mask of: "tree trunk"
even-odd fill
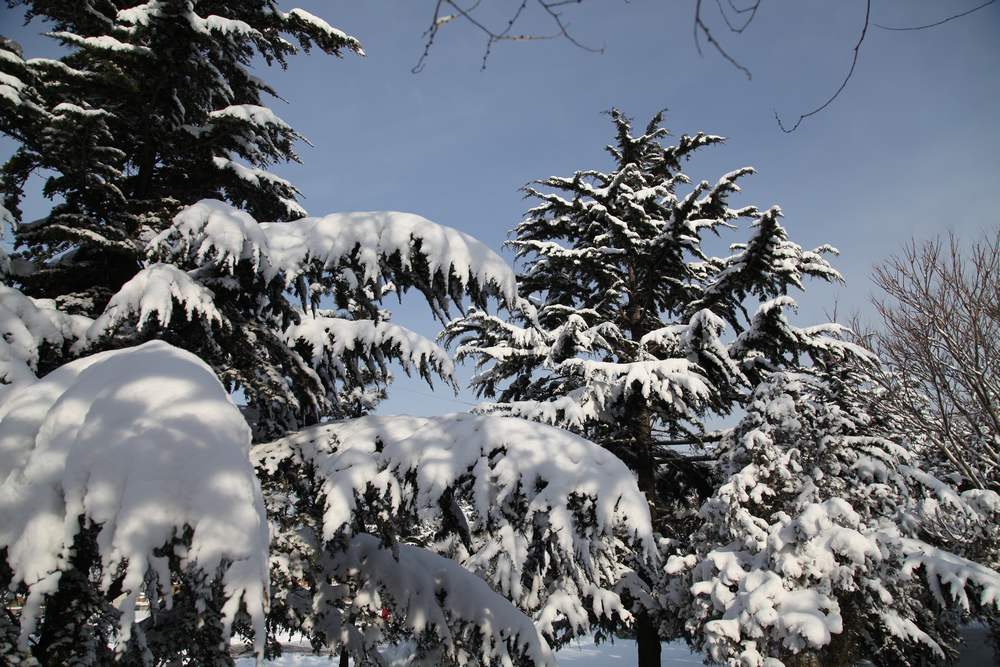
[[[656,626],[647,612],[642,612],[636,618],[636,638],[638,653],[638,667],[661,667],[661,643]]]
[[[635,402],[630,411],[631,415],[629,435],[633,440],[633,453],[635,457],[637,480],[639,488],[646,496],[655,530],[657,516],[656,497],[656,469],[657,463],[653,453],[653,445],[651,417],[650,412],[641,396],[633,397]]]

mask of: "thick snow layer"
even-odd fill
[[[515,273],[502,258],[476,239],[454,229],[437,224],[411,213],[385,212],[339,213],[282,223],[259,223],[247,214],[217,200],[203,200],[179,212],[171,226],[150,243],[151,252],[159,254],[189,254],[198,260],[215,259],[222,268],[231,271],[235,262],[248,259],[268,281],[281,271],[289,282],[313,266],[333,272],[343,263],[352,262],[360,266],[365,281],[375,282],[387,278],[389,259],[396,258],[406,271],[419,269],[419,278],[429,286],[439,279],[448,285],[451,278],[468,287],[473,281],[482,289],[494,291],[512,304],[516,296]]]
[[[250,429],[209,367],[195,356],[157,340],[141,346],[97,354],[72,362],[3,400],[0,407],[0,545],[6,549],[15,582],[23,582],[30,591],[21,616],[23,644],[29,641],[46,594],[56,589],[81,517],[99,528],[97,541],[102,563],[102,588],[107,590],[119,565],[125,566],[120,642],[127,641],[134,621],[136,600],[150,574],[155,577],[168,604],[171,593],[167,558],[154,554],[188,526],[194,530],[187,550],[180,550],[182,566],[200,569],[212,578],[223,568],[222,579],[228,600],[223,610],[227,631],[242,600],[253,620],[258,650],[262,649],[268,578],[268,528],[258,482],[248,460]]]
[[[223,324],[223,317],[214,304],[212,292],[198,283],[182,270],[173,265],[157,263],[143,269],[121,287],[111,299],[101,316],[87,330],[87,339],[95,339],[112,330],[124,321],[137,315],[137,328],[141,329],[150,317],[155,317],[162,327],[168,326],[174,316],[174,302],[183,307],[187,319],[191,320],[197,315],[207,323]]]
[[[636,536],[649,555],[655,552],[648,505],[629,470],[617,458],[599,446],[566,431],[515,418],[457,414],[434,418],[406,417],[367,417],[318,426],[254,448],[252,455],[255,464],[268,471],[288,457],[311,462],[326,481],[326,512],[323,537],[330,539],[349,524],[355,508],[354,491],[380,485],[399,502],[403,492],[394,474],[415,473],[418,508],[435,509],[442,494],[470,471],[481,479],[474,500],[474,512],[484,524],[513,493],[518,492],[528,495],[527,518],[536,512],[548,513],[551,529],[567,553],[573,553],[577,530],[569,504],[572,493],[601,499],[594,506],[597,533],[609,534],[619,527]]]

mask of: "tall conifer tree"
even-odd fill
[[[763,374],[789,365],[818,345],[826,347],[822,329],[803,330],[790,327],[782,313],[792,302],[776,300],[809,277],[838,281],[839,275],[823,257],[831,247],[807,251],[788,239],[779,208],[731,207],[728,199],[740,190],[737,182],[754,171],[748,167],[725,174],[715,182],[691,182],[681,165],[702,148],[722,143],[724,138],[699,132],[670,144],[659,113],[637,135],[630,119],[617,110],[610,111],[616,139],[607,149],[614,163],[611,171],[581,170],[571,176],[546,178],[525,190],[538,203],[516,228],[510,244],[523,262],[519,280],[521,300],[508,321],[476,309],[448,325],[446,339],[459,342],[458,358],[474,357],[481,369],[472,382],[479,394],[499,398],[489,409],[570,428],[607,447],[635,470],[662,533],[674,539],[682,537],[692,524],[683,508],[712,491],[700,461],[705,445],[721,437],[705,426],[732,412]],[[640,664],[660,664],[656,611],[650,608],[639,620]],[[740,221],[749,221],[749,238],[725,257],[710,256],[704,248],[704,238],[738,230]],[[737,335],[735,344],[722,342],[727,331]]]

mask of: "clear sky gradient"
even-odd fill
[[[729,137],[727,145],[706,150],[685,169],[694,180],[713,180],[738,166],[753,165],[759,173],[745,181],[741,202],[782,206],[791,238],[805,247],[831,243],[843,252],[835,262],[847,283],[833,288],[812,287],[800,298],[802,322],[819,322],[837,303],[841,314],[864,309],[871,288],[870,269],[912,237],[923,239],[952,229],[968,239],[1000,224],[1000,75],[1000,3],[930,30],[893,33],[870,27],[854,76],[839,99],[790,135],[777,129],[774,111],[790,121],[823,102],[841,84],[866,12],[863,0],[764,2],[754,23],[741,36],[727,31],[713,2],[703,2],[706,20],[727,50],[754,74],[751,81],[707,46],[699,57],[693,42],[693,2],[591,0],[563,8],[574,35],[583,43],[604,48],[603,54],[589,54],[560,39],[496,44],[485,71],[479,69],[486,39],[469,25],[457,22],[444,26],[421,74],[410,73],[424,46],[421,35],[431,17],[434,0],[301,1],[296,4],[361,39],[368,56],[333,59],[318,53],[294,59],[287,71],[260,69],[285,100],[272,103],[275,111],[309,138],[313,146],[301,146],[302,164],[275,169],[298,185],[309,213],[380,209],[412,211],[474,235],[497,250],[528,206],[517,189],[532,179],[610,165],[602,147],[612,139],[610,121],[600,113],[615,105],[643,124],[657,109],[668,107],[667,126],[676,134],[704,131]],[[875,0],[872,21],[889,25],[925,24],[980,4],[971,1]],[[464,409],[446,388],[433,393],[416,380],[395,384],[381,413],[433,414]],[[27,56],[50,55],[54,48],[39,36],[44,24],[21,25],[21,13],[3,8],[0,32],[23,42]],[[432,336],[437,330],[416,294],[397,313],[397,322]],[[498,20],[521,4],[513,0],[482,0]],[[521,29],[552,30],[538,10],[526,16]],[[25,208],[28,217],[45,213],[45,204],[35,196]],[[457,400],[474,401],[466,391]]]

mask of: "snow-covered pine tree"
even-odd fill
[[[843,355],[834,347],[829,355],[811,368],[772,373],[754,391],[743,418],[718,444],[718,465],[712,472],[715,491],[698,512],[703,523],[686,549],[669,558],[666,566],[673,603],[695,645],[721,664],[757,667],[784,665],[854,665],[865,659],[879,665],[944,664],[957,658],[958,624],[994,616],[1000,608],[1000,573],[985,566],[976,545],[996,545],[999,539],[1000,496],[990,490],[960,490],[920,469],[920,458],[896,423],[880,413],[871,375],[875,358]]]
[[[280,61],[293,50],[281,32],[335,52],[358,42],[299,10],[281,12],[273,3],[153,1],[140,4],[35,2],[28,11],[52,20],[71,53],[60,61],[24,60],[15,48],[3,61],[21,74],[12,88],[34,104],[4,106],[4,125],[23,147],[7,166],[8,203],[15,214],[25,177],[40,167],[52,171],[46,193],[59,199],[51,215],[16,230],[20,250],[0,298],[1,436],[5,442],[0,507],[5,607],[24,594],[26,611],[0,620],[4,657],[98,665],[117,659],[156,665],[184,655],[200,664],[227,663],[229,630],[251,638],[259,655],[283,628],[303,632],[318,650],[369,660],[407,638],[426,664],[550,664],[550,641],[629,621],[619,593],[631,580],[623,555],[654,554],[649,517],[628,470],[586,441],[523,422],[479,420],[469,429],[460,418],[419,424],[421,438],[410,434],[405,419],[373,438],[343,444],[341,435],[367,426],[319,426],[295,435],[291,430],[369,411],[390,378],[388,361],[450,381],[451,360],[439,347],[391,323],[381,300],[390,294],[417,288],[442,320],[453,302],[516,298],[514,274],[500,258],[470,237],[407,213],[362,213],[298,219],[293,187],[261,170],[271,160],[289,156],[294,132],[256,102],[267,87],[243,67],[253,54]],[[529,441],[558,443],[593,464],[573,473],[520,451],[508,462],[503,453]],[[251,435],[262,441],[253,454],[263,486],[263,501],[244,454]],[[267,506],[276,522],[266,582],[267,545],[261,540]],[[151,616],[135,623],[134,603],[141,591],[150,603]],[[237,390],[245,399],[246,428],[230,399]],[[436,449],[412,450],[434,432]],[[82,124],[94,131],[82,139],[68,131]],[[92,173],[81,157],[90,152],[99,157]],[[237,537],[219,529],[220,522],[239,528]]]
[[[274,92],[247,67],[255,57],[281,65],[298,49],[288,38],[335,55],[347,50],[362,52],[358,41],[301,10],[282,11],[270,0],[239,2],[192,2],[188,0],[152,0],[141,2],[55,0],[42,2],[22,0],[10,4],[27,6],[28,17],[51,23],[49,35],[70,51],[59,60],[4,58],[3,67],[35,92],[20,107],[31,106],[30,123],[14,136],[22,144],[5,168],[7,209],[16,211],[24,182],[32,173],[50,171],[44,193],[60,201],[46,217],[20,228],[17,241],[38,267],[34,274],[19,277],[31,296],[59,297],[68,309],[93,316],[134,272],[149,238],[163,229],[180,207],[206,197],[224,198],[270,220],[301,217],[292,184],[263,170],[270,164],[296,159],[293,144],[300,136],[263,104],[263,97]]]
[[[633,135],[631,121],[618,110],[611,110],[617,141],[607,148],[614,162],[612,171],[582,170],[567,178],[553,177],[538,182],[545,190],[529,186],[527,194],[540,202],[517,227],[511,244],[524,265],[519,278],[519,302],[506,319],[476,309],[448,325],[445,340],[458,343],[457,358],[475,358],[480,371],[472,381],[478,393],[499,399],[488,410],[562,426],[602,444],[635,470],[663,535],[681,539],[692,529],[689,508],[711,492],[697,449],[720,437],[705,428],[706,420],[729,414],[764,373],[784,367],[819,343],[825,329],[797,330],[794,336],[775,336],[784,309],[794,305],[790,299],[768,301],[801,286],[806,276],[836,281],[840,277],[822,257],[831,247],[808,251],[790,241],[780,222],[780,208],[729,207],[728,198],[740,190],[736,182],[754,170],[745,167],[722,176],[714,185],[704,180],[692,186],[680,165],[702,147],[722,143],[721,137],[699,133],[666,145],[661,113],[654,116],[641,134]],[[655,607],[639,617],[640,664],[660,664]],[[703,238],[736,229],[739,220],[750,221],[749,239],[731,246],[733,254],[720,258],[705,254]],[[739,336],[736,345],[722,343],[727,330]],[[770,303],[754,314],[753,301]],[[695,458],[680,453],[694,447]]]

